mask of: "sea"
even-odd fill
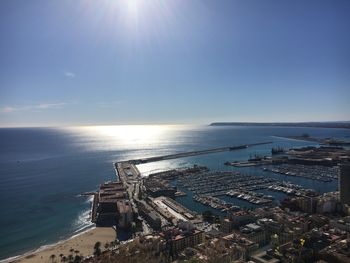
[[[303,178],[291,177],[265,172],[258,168],[234,168],[223,165],[227,161],[243,160],[255,155],[270,155],[272,147],[278,146],[287,148],[314,145],[317,143],[282,138],[278,136],[292,136],[307,133],[311,136],[323,138],[328,137],[350,140],[350,130],[343,129],[273,127],[252,127],[234,126],[224,127],[177,125],[125,125],[121,126],[89,126],[54,128],[0,128],[0,194],[1,198],[0,219],[0,260],[16,256],[66,239],[94,226],[88,221],[92,198],[80,196],[81,193],[96,190],[101,183],[116,179],[113,163],[119,161],[225,146],[231,146],[269,141],[273,143],[235,151],[210,154],[138,165],[143,176],[156,172],[181,167],[187,167],[195,164],[204,165],[213,170],[228,170],[239,169],[248,174],[268,176],[298,184],[306,188],[312,188],[320,192],[337,191],[337,182],[324,183]],[[190,194],[185,197],[178,198],[178,201],[195,211],[200,212],[208,208],[193,202]],[[239,201],[226,199],[226,201],[234,203]],[[242,206],[247,204],[235,203]]]

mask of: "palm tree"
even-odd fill
[[[115,246],[115,242],[113,241],[112,240],[109,244],[109,247],[112,248]]]
[[[99,256],[101,253],[100,245],[101,247],[101,241],[100,243],[99,241],[95,243],[94,248],[94,255]]]
[[[72,262],[76,263],[80,263],[82,259],[82,257],[78,255],[77,254],[74,258],[74,261]]]
[[[72,248],[68,251],[70,251],[70,255],[68,257],[69,262],[72,262],[74,258],[73,253],[74,253],[74,249]]]
[[[110,245],[107,241],[104,246],[105,249],[107,249],[111,246]]]
[[[53,253],[50,257],[50,258],[52,262],[53,263],[55,258],[56,258],[56,255],[54,254]]]

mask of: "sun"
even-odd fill
[[[122,0],[120,1],[115,1],[114,4],[116,5],[118,12],[116,12],[120,15],[121,19],[120,21],[125,24],[127,28],[129,33],[135,32],[133,33],[139,33],[139,31],[140,23],[144,24],[148,22],[147,21],[149,17],[149,10],[151,1],[147,2],[144,0]]]

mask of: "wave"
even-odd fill
[[[86,210],[81,213],[78,218],[73,224],[73,229],[77,229],[72,233],[78,233],[82,231],[82,230],[90,227],[93,225],[94,225],[90,220],[90,209],[88,210]]]

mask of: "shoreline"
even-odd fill
[[[59,259],[59,255],[63,254],[67,257],[70,253],[70,249],[78,250],[80,255],[81,254],[85,257],[93,254],[94,244],[99,241],[101,244],[101,249],[103,249],[106,242],[110,242],[116,240],[116,232],[114,228],[110,227],[94,227],[89,228],[66,239],[58,241],[57,243],[45,245],[37,249],[29,251],[19,255],[0,260],[0,263],[31,263],[50,262],[50,257],[52,254],[56,255],[56,259]]]
[[[331,121],[329,122],[214,122],[209,124],[209,126],[217,127],[224,126],[233,126],[258,127],[256,126],[265,127],[283,127],[308,128],[312,128],[345,129],[350,129],[350,122],[348,121]]]

